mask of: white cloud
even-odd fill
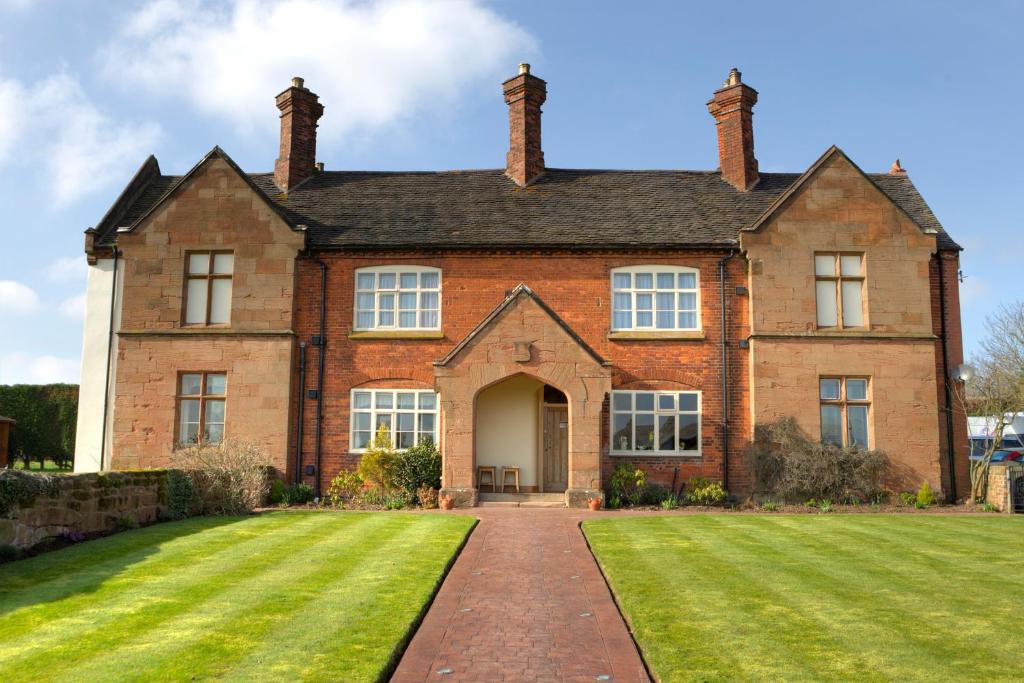
[[[48,355],[33,356],[19,352],[7,353],[0,356],[0,384],[23,384],[78,383],[80,378],[80,361]]]
[[[86,295],[83,293],[78,295],[70,297],[61,302],[58,308],[61,315],[74,320],[84,320],[85,315]]]
[[[61,257],[51,262],[45,269],[46,275],[49,280],[55,282],[64,282],[81,283],[86,280],[88,271],[88,265],[84,256],[74,256],[72,257]]]
[[[37,293],[29,286],[13,280],[0,280],[0,311],[19,313],[30,313],[37,308],[39,301]]]
[[[515,74],[515,64],[536,50],[534,41],[522,28],[474,0],[378,0],[364,3],[347,0],[236,0],[226,6],[200,0],[153,0],[129,18],[103,55],[103,70],[108,78],[128,86],[140,86],[156,94],[183,94],[201,111],[225,119],[247,131],[278,126],[272,97],[289,85],[291,76],[304,76],[307,87],[318,93],[327,110],[320,129],[322,138],[336,138],[360,130],[372,130],[424,111],[448,107],[465,86],[484,79],[496,90],[499,77]]]
[[[0,163],[19,164],[31,169],[42,163],[52,188],[53,198],[58,206],[63,206],[125,178],[155,146],[160,136],[160,127],[154,123],[119,122],[99,109],[83,90],[78,80],[67,72],[61,72],[29,85],[15,79],[0,80],[0,102],[17,102],[17,106],[0,107]]]

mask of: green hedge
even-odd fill
[[[9,449],[11,460],[20,459],[27,465],[30,460],[38,461],[41,467],[46,459],[54,460],[59,466],[70,468],[73,460],[78,403],[78,385],[51,384],[47,385],[0,385],[0,414],[15,420],[17,424],[12,428]]]

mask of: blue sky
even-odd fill
[[[544,157],[552,167],[713,169],[717,164],[714,127],[704,103],[734,65],[760,94],[755,117],[756,154],[764,171],[802,171],[834,142],[867,171],[885,171],[897,156],[945,226],[964,247],[963,318],[968,355],[980,339],[985,317],[1003,302],[1022,298],[1020,281],[1023,228],[1017,204],[1024,178],[1022,61],[1018,31],[1024,24],[1024,2],[898,2],[668,2],[412,0],[381,2],[310,0],[213,2],[186,0],[99,3],[85,0],[0,0],[0,383],[77,380],[84,284],[83,229],[96,223],[147,154],[155,152],[165,173],[182,173],[217,143],[249,171],[271,171],[277,151],[277,114],[272,97],[300,74],[325,105],[318,156],[331,169],[437,169],[503,166],[508,122],[499,84],[524,60],[549,84],[544,116]]]

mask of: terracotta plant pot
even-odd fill
[[[587,502],[590,511],[597,511],[601,509],[602,505],[602,500],[599,498],[590,498]]]
[[[453,510],[455,503],[454,498],[448,495],[444,495],[439,498],[439,505],[440,509],[445,510]]]

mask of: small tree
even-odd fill
[[[981,342],[979,355],[972,359],[972,372],[963,389],[958,388],[961,401],[968,405],[972,414],[985,418],[989,439],[982,457],[970,460],[971,496],[975,502],[986,500],[989,471],[993,455],[1001,446],[1006,427],[1016,419],[1024,408],[1024,301],[1002,306],[998,312],[987,319],[987,337]]]

